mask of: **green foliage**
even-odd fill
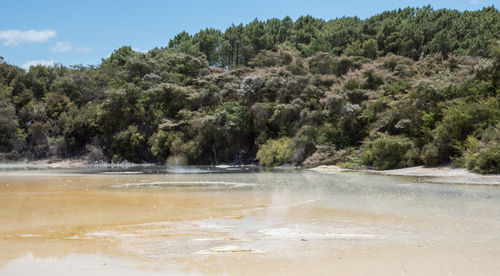
[[[187,164],[249,163],[257,158],[264,167],[289,163],[299,165],[335,164],[351,168],[372,165],[380,169],[402,167],[420,163],[436,165],[451,161],[475,171],[487,173],[497,171],[498,136],[491,129],[500,119],[499,93],[500,85],[500,13],[493,7],[471,12],[435,10],[427,6],[388,11],[369,18],[345,17],[327,21],[308,16],[260,21],[256,19],[247,24],[233,25],[223,31],[207,27],[196,34],[180,33],[170,40],[167,47],[153,49],[146,53],[136,52],[129,46],[119,48],[97,66],[33,66],[27,71],[0,60],[0,151],[11,158],[74,157],[84,156],[92,160],[147,162],[171,162]]]
[[[491,144],[484,147],[475,157],[467,161],[466,167],[470,170],[480,173],[485,174],[500,174],[500,144],[496,143],[497,144]]]
[[[7,152],[12,150],[16,132],[18,125],[17,117],[15,111],[15,107],[11,104],[4,101],[0,101],[0,152]]]
[[[376,170],[381,170],[401,168],[415,165],[418,157],[418,149],[412,140],[406,137],[398,136],[383,136],[371,141],[367,141],[364,146],[365,147],[364,160],[365,164],[369,165],[373,165]]]
[[[232,67],[248,63],[253,60],[253,64],[261,66],[273,66],[279,63],[273,56],[262,57],[263,50],[275,51],[281,45],[288,45],[304,56],[314,56],[319,53],[331,53],[335,55],[362,56],[373,59],[380,55],[391,53],[417,60],[422,56],[437,53],[447,56],[451,54],[488,56],[488,43],[497,38],[500,31],[500,14],[497,9],[490,7],[478,11],[466,12],[445,9],[435,10],[428,6],[420,8],[408,8],[389,11],[361,20],[356,17],[345,17],[327,21],[309,16],[301,16],[294,22],[288,16],[281,20],[275,18],[265,21],[254,20],[246,25],[233,25],[224,31],[208,28],[204,29],[192,36],[185,32],[181,32],[173,39],[169,41],[169,48],[193,54],[193,45],[205,56],[211,65]],[[291,69],[297,73],[301,71],[292,65]]]
[[[134,52],[131,47],[132,46],[123,46],[112,53],[108,59],[104,60],[104,63],[110,63],[117,66],[122,66],[126,63],[130,56],[132,56]]]
[[[290,162],[292,158],[294,153],[294,148],[295,146],[291,138],[283,137],[275,140],[271,139],[264,144],[260,146],[256,156],[256,158],[262,166],[276,166],[284,164]]]
[[[469,136],[463,144],[458,147],[462,154],[462,156],[457,160],[457,164],[468,169],[479,173],[488,174],[496,174],[500,173],[500,123],[495,126],[491,126],[481,134],[481,140],[480,140],[473,136]]]
[[[171,49],[175,50],[176,52],[189,54],[194,56],[198,56],[200,53],[199,47],[193,42],[193,37],[189,34],[187,32],[183,31],[175,36],[174,39],[169,40],[168,47]]]
[[[217,55],[217,49],[220,44],[220,40],[222,39],[222,35],[221,31],[212,28],[208,28],[200,31],[193,37],[193,42],[197,44],[200,52],[204,54],[207,60],[211,64],[216,64],[220,62]]]
[[[420,157],[424,164],[430,166],[434,166],[438,165],[444,161],[442,160],[447,158],[447,156],[443,155],[438,147],[435,143],[430,143],[425,145],[424,145],[421,152]]]
[[[46,156],[48,152],[49,147],[48,140],[48,134],[47,127],[43,123],[39,122],[35,122],[30,124],[28,128],[27,137],[27,143],[28,147],[35,158],[41,158]]]
[[[173,139],[173,135],[172,134],[168,132],[163,130],[159,130],[158,132],[152,135],[149,141],[151,145],[151,152],[157,160],[161,161],[165,161],[168,157],[170,154],[170,150],[172,143]]]
[[[437,125],[433,131],[434,143],[439,150],[438,163],[445,161],[451,157],[459,154],[459,151],[451,146],[454,143],[465,141],[468,136],[481,131],[494,124],[500,120],[500,112],[499,103],[496,98],[491,98],[475,103],[468,103],[462,100],[458,100],[443,111],[443,118]]]
[[[363,56],[369,58],[374,59],[378,56],[377,49],[378,48],[377,43],[375,39],[370,39],[363,42],[362,50],[362,54]]]
[[[167,160],[176,162],[174,163],[185,164],[190,161],[192,162],[196,160],[200,154],[200,142],[198,139],[188,140],[183,133],[176,131],[170,131],[160,130],[152,136],[149,142],[151,145],[151,152],[157,159],[163,162],[167,161]]]
[[[147,160],[147,145],[145,135],[140,132],[137,126],[131,124],[128,128],[117,133],[113,137],[113,142],[110,147],[110,155],[113,156],[113,161],[121,161],[125,160],[139,163],[144,160]]]
[[[99,131],[98,128],[99,127],[98,116],[101,111],[97,105],[89,104],[81,108],[71,105],[66,112],[61,113],[56,122],[57,129],[57,133],[62,135],[64,138],[66,149],[65,155],[77,155],[83,153],[86,145],[91,142],[91,139],[97,135]]]

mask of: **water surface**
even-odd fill
[[[150,166],[142,167],[85,169],[81,170],[51,170],[29,167],[11,167],[0,171],[0,275],[85,275],[90,274],[153,275],[296,275],[395,274],[419,275],[423,274],[492,275],[500,271],[500,186],[424,183],[425,179],[352,173],[329,175],[293,169],[260,171],[255,167],[193,167],[179,168]]]

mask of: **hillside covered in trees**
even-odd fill
[[[363,20],[355,17],[345,17],[327,21],[304,15],[295,21],[288,18],[263,21],[255,20],[246,25],[232,25],[227,30],[206,29],[192,35],[182,31],[164,46],[145,53],[133,51],[128,45],[118,49],[96,66],[33,66],[27,71],[0,60],[0,159],[16,160],[55,157],[84,157],[90,160],[145,162],[165,162],[170,159],[189,164],[250,163],[258,161],[265,166],[292,164],[308,166],[335,164],[350,168],[372,166],[377,169],[398,168],[421,164],[436,165],[450,162],[483,173],[500,173],[500,12],[492,6],[479,11],[433,10],[430,6],[389,11]]]

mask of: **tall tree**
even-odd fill
[[[198,32],[194,37],[194,41],[198,46],[199,50],[206,56],[208,62],[212,65],[216,65],[220,63],[218,52],[221,43],[222,35],[221,31],[213,28],[207,28]]]

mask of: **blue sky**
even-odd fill
[[[302,15],[311,15],[318,18],[329,19],[345,16],[357,16],[365,18],[383,11],[411,6],[420,7],[429,4],[436,9],[445,8],[462,10],[476,10],[493,5],[498,8],[500,2],[488,0],[401,1],[392,0],[365,1],[349,0],[338,1],[316,0],[259,0],[245,1],[223,0],[193,0],[173,1],[145,0],[139,1],[123,0],[119,1],[109,0],[57,0],[51,1],[3,0],[0,4],[0,55],[9,63],[28,68],[30,64],[47,64],[55,62],[66,65],[83,64],[98,64],[103,57],[107,57],[114,50],[126,44],[137,50],[146,51],[155,47],[166,46],[170,38],[184,30],[192,34],[206,27],[213,27],[223,30],[232,24],[247,23],[256,18],[263,20],[275,17],[280,18],[287,16],[295,19]]]

